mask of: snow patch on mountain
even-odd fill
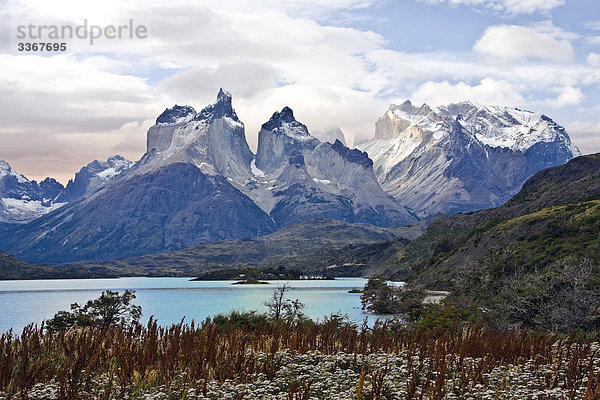
[[[0,160],[0,179],[9,176],[14,176],[20,184],[21,183],[25,183],[30,181],[24,176],[20,174],[19,174],[13,170],[9,163],[4,160]]]
[[[254,176],[259,177],[263,177],[265,176],[264,172],[257,167],[256,166],[256,161],[254,158],[251,162],[251,170]]]
[[[60,208],[68,203],[53,203],[49,205],[44,205],[43,201],[27,199],[1,198],[6,208],[5,209],[11,216],[13,221],[29,221],[38,218],[43,215]]]
[[[484,105],[467,101],[437,108],[438,113],[456,119],[466,130],[470,132],[481,142],[491,147],[502,147],[517,151],[524,152],[536,144],[544,142],[549,143],[557,141],[567,143],[574,156],[581,155],[580,151],[570,140],[564,129],[545,115],[515,108]]]

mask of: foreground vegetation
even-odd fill
[[[276,320],[264,314],[234,314],[217,316],[198,325],[194,323],[160,327],[153,318],[145,325],[138,324],[62,329],[57,332],[30,325],[19,335],[4,333],[0,338],[0,398],[71,399],[253,399],[260,398],[289,399],[452,399],[475,398],[596,399],[600,394],[600,360],[598,343],[575,340],[575,336],[561,338],[545,333],[516,330],[505,331],[464,327],[438,332],[426,329],[405,329],[393,323],[378,323],[372,328],[353,325],[337,315],[320,322],[297,318]]]

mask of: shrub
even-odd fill
[[[402,314],[409,317],[411,320],[415,320],[419,316],[423,309],[423,301],[425,297],[425,291],[408,286],[400,287],[392,286],[387,283],[385,279],[378,277],[373,278],[369,278],[361,296],[362,307],[376,313],[385,314]]]
[[[133,290],[125,290],[124,294],[119,296],[119,292],[107,290],[103,292],[99,298],[93,300],[89,300],[85,305],[81,306],[77,303],[71,304],[71,311],[60,311],[54,315],[54,317],[46,322],[46,328],[51,331],[57,331],[63,329],[68,329],[76,325],[82,327],[96,327],[105,328],[118,325],[130,325],[135,322],[138,322],[142,314],[141,307],[131,304],[136,297]]]

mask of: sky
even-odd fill
[[[187,104],[199,110],[214,100],[220,86],[232,93],[234,109],[244,123],[249,144],[255,150],[259,128],[276,111],[289,105],[312,132],[340,126],[349,141],[374,136],[374,123],[390,106],[409,99],[416,104],[440,105],[463,100],[526,109],[548,115],[564,127],[584,154],[600,152],[600,2],[596,0],[263,0],[102,0],[0,0],[0,156],[28,178],[38,180],[51,176],[65,184],[84,164],[118,154],[135,161],[145,152],[147,130],[166,107]],[[91,46],[88,39],[70,38],[65,52],[20,52],[17,26],[84,25],[104,27],[129,23],[147,28],[146,37],[99,38]]]

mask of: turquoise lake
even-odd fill
[[[285,281],[272,281],[267,285],[232,285],[232,281],[212,281],[194,282],[187,278],[121,278],[109,279],[0,281],[0,331],[6,331],[12,328],[17,333],[25,326],[32,322],[38,323],[53,316],[58,310],[68,310],[71,303],[84,303],[99,296],[106,289],[121,291],[125,289],[132,289],[136,291],[135,304],[140,305],[143,311],[142,322],[146,322],[152,314],[162,326],[177,323],[184,317],[188,323],[193,319],[198,322],[210,316],[235,310],[249,310],[267,311],[263,304],[271,295],[274,289]],[[351,320],[361,323],[366,315],[372,323],[378,317],[361,311],[360,294],[349,294],[348,290],[355,288],[362,288],[367,280],[362,278],[341,278],[334,280],[313,280],[289,281],[290,289],[287,293],[286,298],[299,300],[306,305],[303,311],[309,318],[318,319],[336,312],[347,313]]]

